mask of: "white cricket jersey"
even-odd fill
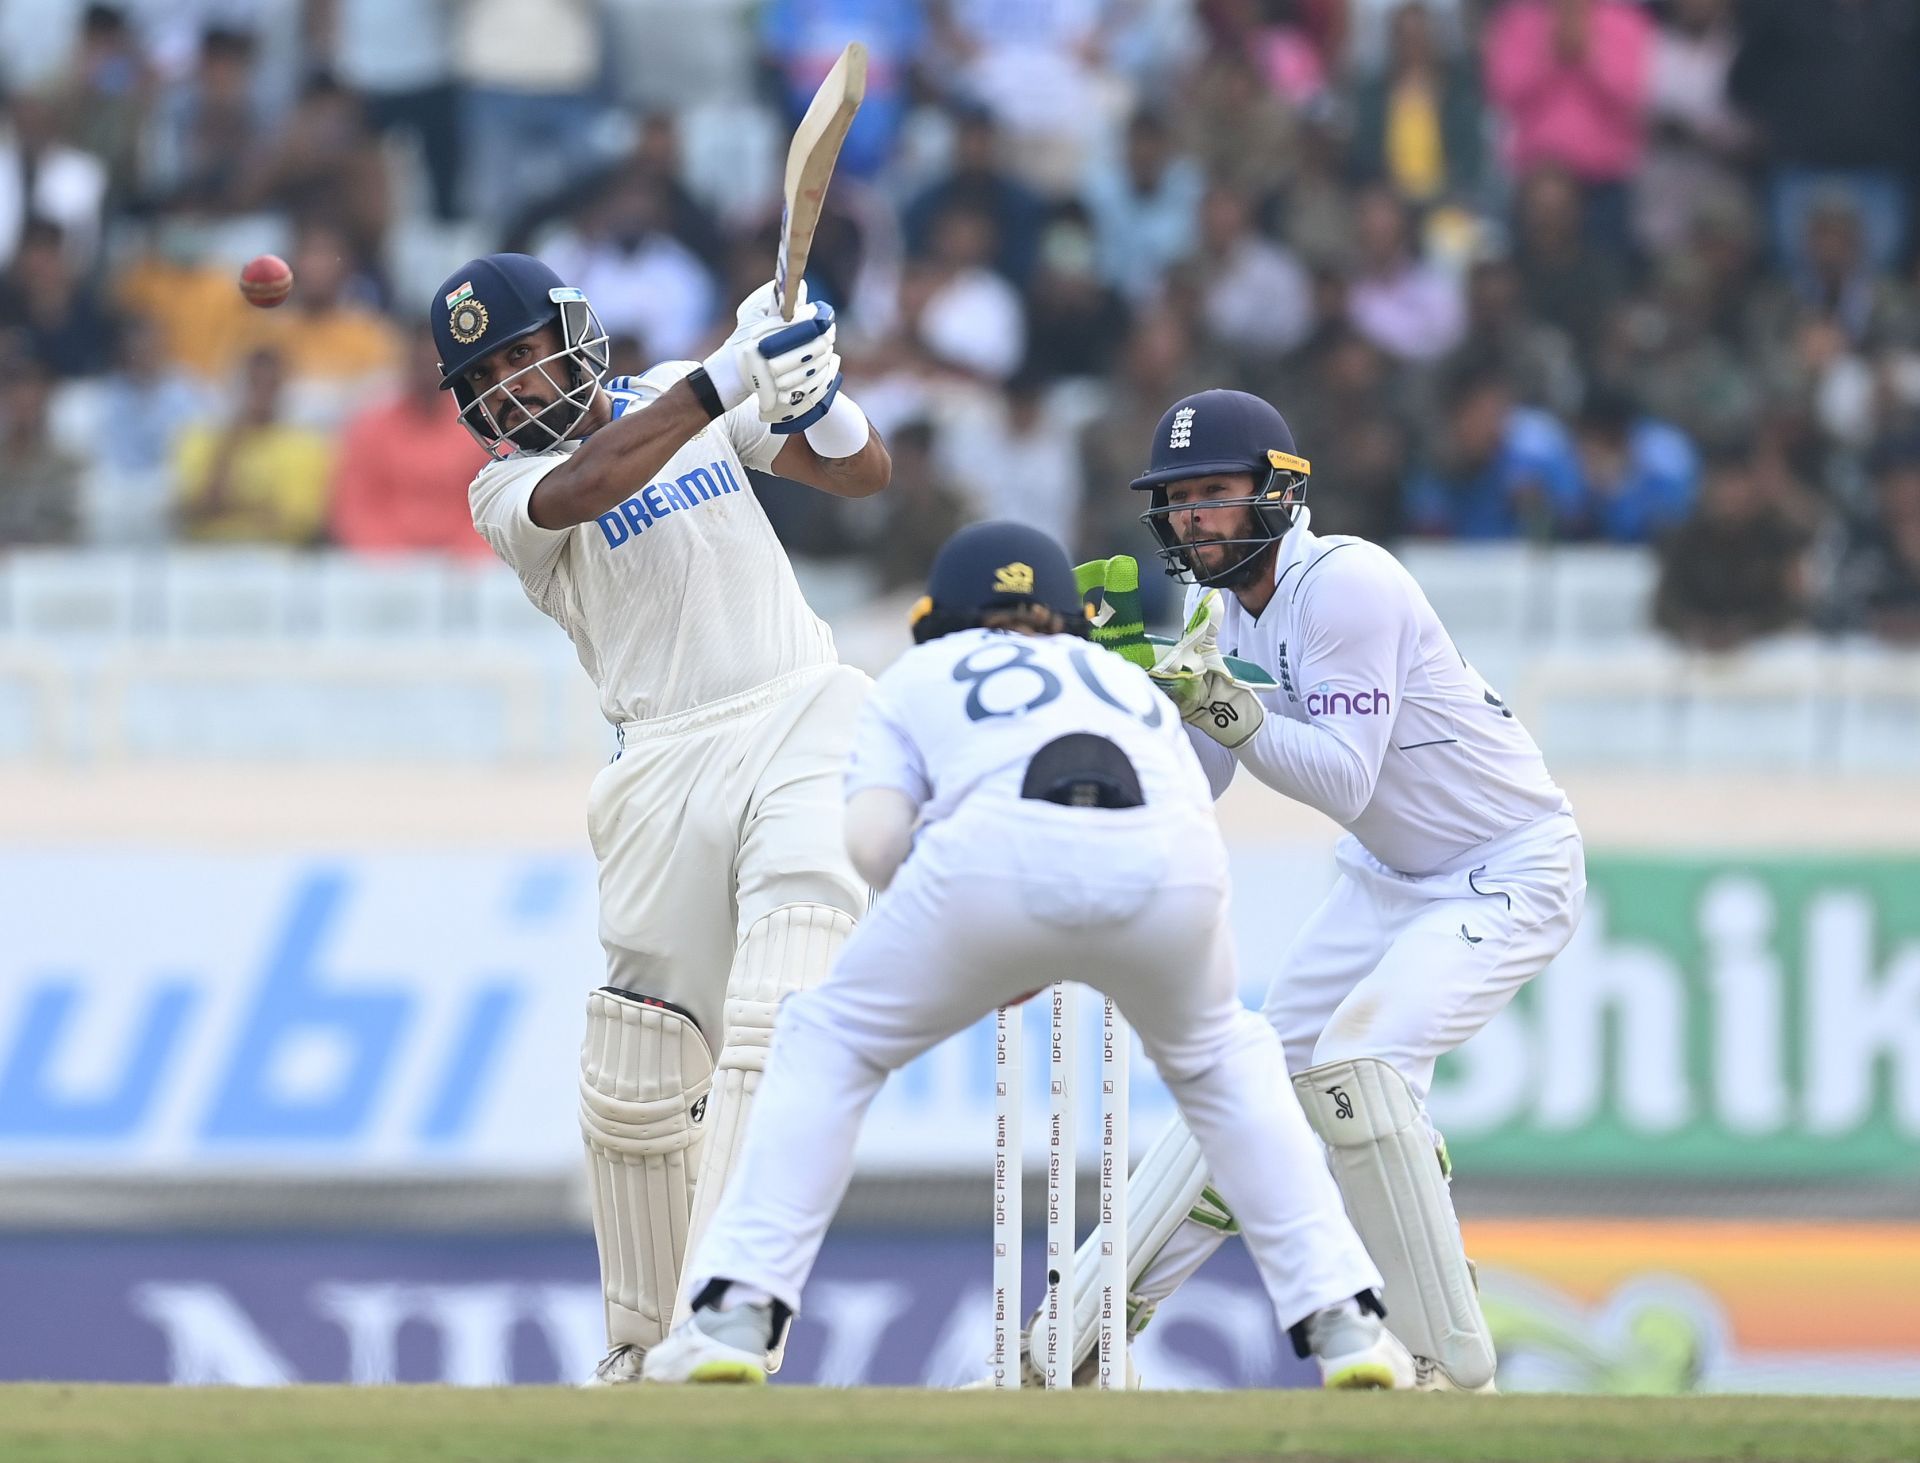
[[[1493,838],[1553,813],[1571,810],[1531,735],[1461,654],[1415,580],[1388,551],[1350,536],[1315,537],[1303,508],[1276,556],[1276,595],[1257,619],[1224,590],[1220,648],[1266,668],[1280,685],[1260,695],[1269,713],[1259,732],[1234,753],[1189,729],[1217,795],[1232,777],[1235,757],[1264,783],[1335,818],[1387,867],[1414,876],[1439,871]],[[1196,587],[1188,596],[1189,614],[1203,591]]]
[[[614,725],[669,716],[739,694],[788,674],[837,662],[831,632],[807,605],[778,538],[748,483],[747,467],[767,471],[782,444],[748,404],[730,411],[693,436],[648,483],[635,482],[631,496],[592,522],[558,530],[539,527],[528,516],[528,501],[541,478],[565,462],[578,441],[547,452],[516,455],[483,467],[469,489],[475,527],[519,576],[530,600],[565,630],[597,688],[603,713]],[[614,378],[605,385],[616,418],[640,407],[693,366],[674,362],[637,378]]]
[[[845,784],[847,796],[871,787],[895,788],[915,802],[926,825],[946,819],[971,798],[1017,799],[1033,753],[1058,738],[1077,733],[1098,735],[1116,744],[1134,765],[1147,806],[1185,805],[1211,817],[1208,783],[1172,706],[1139,668],[1085,639],[1067,635],[1033,636],[998,630],[970,629],[943,636],[911,649],[880,676],[859,715]]]

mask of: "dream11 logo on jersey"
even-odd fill
[[[1330,683],[1323,682],[1307,694],[1305,705],[1309,716],[1330,716],[1342,714],[1371,715],[1385,715],[1390,711],[1391,701],[1388,693],[1379,689],[1363,690],[1352,693],[1332,690]]]

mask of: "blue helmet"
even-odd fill
[[[1066,553],[1048,534],[1029,526],[1003,521],[974,524],[957,531],[939,549],[929,575],[927,593],[913,608],[910,625],[917,644],[966,628],[977,627],[988,611],[1034,604],[1053,610],[1065,621],[1069,633],[1087,634],[1085,603]]]
[[[524,452],[548,450],[568,438],[588,409],[610,364],[610,346],[606,332],[581,291],[565,285],[549,266],[525,254],[498,253],[469,261],[448,277],[428,311],[442,374],[441,387],[454,393],[461,421],[491,455],[504,456],[509,446]],[[559,326],[560,348],[477,391],[465,376],[477,362],[549,325]],[[514,403],[513,385],[533,380],[536,372],[556,398],[507,428],[501,409]]]
[[[1158,552],[1169,574],[1210,585],[1233,585],[1242,581],[1266,547],[1286,535],[1302,503],[1311,469],[1308,460],[1296,454],[1293,436],[1281,414],[1265,400],[1241,391],[1214,389],[1184,397],[1165,413],[1156,428],[1147,471],[1132,481],[1131,488],[1151,492],[1150,509],[1141,517],[1161,545]],[[1253,530],[1245,536],[1182,543],[1169,520],[1179,509],[1168,502],[1167,485],[1188,479],[1227,474],[1251,474],[1254,488],[1248,496],[1208,500],[1208,508],[1249,507]],[[1246,554],[1221,569],[1202,574],[1191,561],[1187,550],[1202,545],[1245,546]]]

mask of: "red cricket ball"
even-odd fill
[[[240,272],[239,285],[242,294],[249,303],[260,308],[273,308],[284,302],[290,294],[293,286],[293,274],[289,265],[277,255],[260,255],[247,263]]]

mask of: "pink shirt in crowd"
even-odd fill
[[[1586,53],[1578,61],[1567,61],[1556,53],[1554,0],[1513,0],[1497,16],[1487,32],[1485,52],[1487,91],[1505,126],[1504,156],[1516,174],[1543,164],[1561,164],[1585,182],[1620,181],[1633,172],[1643,152],[1654,34],[1653,24],[1640,7],[1625,0],[1592,0]]]

